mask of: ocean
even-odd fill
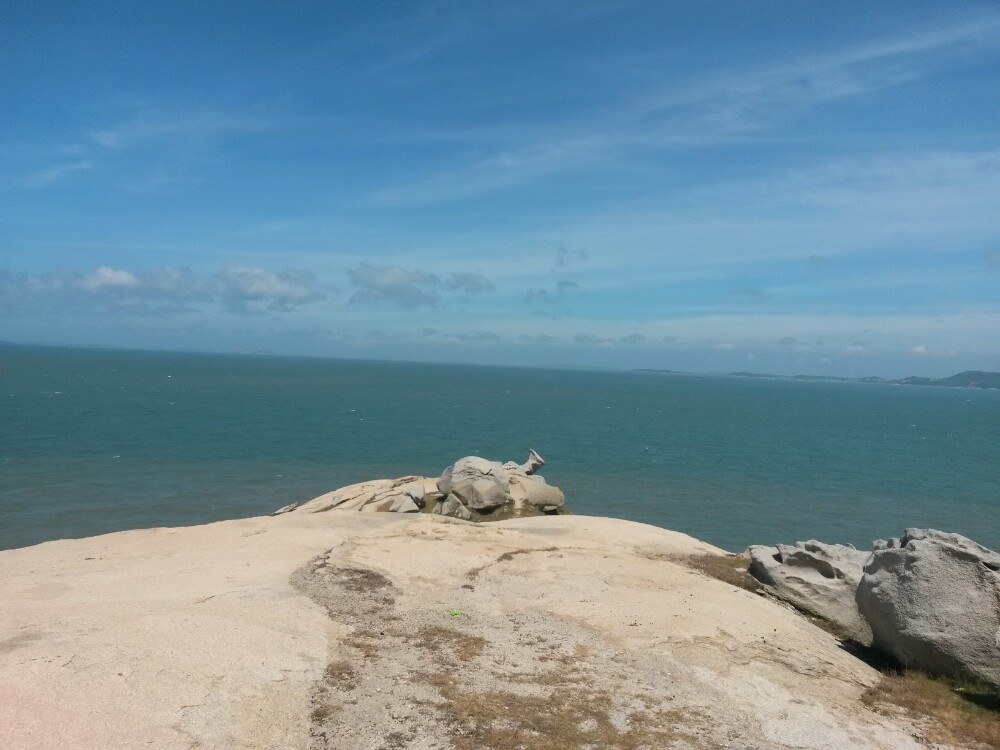
[[[907,527],[929,527],[958,532],[1000,550],[1000,391],[652,374],[15,346],[0,348],[0,549],[134,528],[187,525],[261,514],[359,480],[414,474],[436,475],[464,454],[522,462],[532,447],[547,460],[543,475],[562,490],[576,513],[620,517],[681,531],[727,549],[812,538],[869,548],[873,539],[899,535]]]

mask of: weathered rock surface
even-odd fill
[[[620,520],[579,516],[544,516],[474,525],[427,514],[298,512],[194,527],[140,530],[0,552],[0,748],[7,750],[242,748],[290,750],[501,747],[517,736],[538,744],[538,729],[557,724],[569,739],[552,738],[550,747],[747,748],[762,750],[919,750],[907,719],[873,713],[860,699],[880,674],[839,647],[837,640],[774,602],[702,575],[671,560],[721,552],[683,534]]]
[[[445,495],[455,494],[468,508],[481,511],[498,508],[510,502],[509,483],[505,469],[500,462],[492,461],[475,456],[469,456],[460,459],[446,469],[437,483],[438,490]]]
[[[456,495],[450,494],[437,503],[431,513],[465,520],[472,520],[472,514]]]
[[[772,594],[801,610],[820,617],[834,624],[849,639],[865,645],[871,645],[872,639],[871,629],[858,611],[855,596],[865,563],[871,555],[849,545],[831,544],[811,540],[806,542],[797,542],[794,546],[780,545],[774,547],[750,546],[751,561],[749,571]]]
[[[877,542],[857,589],[857,606],[871,627],[876,647],[892,655],[902,664],[940,675],[965,678],[1000,686],[1000,555],[963,536],[927,529],[907,529],[901,538]]]
[[[524,464],[517,464],[514,462],[507,462],[503,464],[505,469],[514,469],[516,473],[528,476],[535,474],[545,463],[544,459],[533,449],[529,449],[529,458]]]
[[[565,498],[563,493],[559,488],[549,485],[543,477],[536,475],[527,475],[519,473],[512,473],[509,478],[510,494],[516,507],[525,504],[548,513],[565,506]]]
[[[275,516],[292,512],[319,513],[335,510],[406,513],[424,512],[467,520],[502,520],[542,514],[558,514],[567,512],[564,495],[560,489],[550,485],[536,473],[546,463],[536,451],[530,449],[528,459],[523,465],[512,462],[502,463],[474,456],[463,457],[446,469],[440,478],[409,476],[393,479],[372,480],[340,488],[306,502],[287,505],[273,512]]]

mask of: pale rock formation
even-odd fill
[[[527,505],[547,513],[553,512],[565,506],[565,498],[563,493],[559,488],[549,485],[543,477],[535,475],[529,475],[518,472],[512,472],[508,476],[511,497],[516,508]]]
[[[405,513],[420,512],[421,508],[411,496],[403,494],[397,497],[397,498],[390,507],[390,512]]]
[[[516,473],[528,476],[535,474],[545,463],[544,459],[533,449],[529,449],[529,460],[522,464],[517,464],[514,462],[505,462],[503,465],[505,469],[514,469]]]
[[[818,616],[836,625],[846,638],[865,645],[870,645],[872,641],[871,629],[859,612],[854,598],[865,564],[872,553],[860,551],[850,545],[828,544],[811,540],[793,545],[753,546],[749,548],[751,557],[749,572],[765,587],[765,591],[791,604],[802,611]]]
[[[437,483],[438,490],[444,495],[455,494],[468,508],[479,511],[488,511],[505,505],[511,501],[509,483],[506,472],[502,464],[475,456],[469,456],[460,459],[446,469]]]
[[[434,514],[457,518],[463,520],[472,520],[473,517],[471,512],[461,501],[455,494],[449,494],[437,503],[432,511]]]
[[[377,479],[343,487],[304,503],[292,503],[272,512],[273,516],[294,512],[321,513],[333,510],[371,512],[415,513],[424,512],[466,520],[499,520],[533,515],[566,513],[565,498],[560,489],[550,485],[536,473],[545,462],[536,451],[530,449],[528,460],[521,465],[510,461],[504,464],[474,456],[461,458],[445,470],[440,478],[407,476],[396,479]]]
[[[138,530],[0,552],[0,748],[7,750],[105,750],[109,748],[281,748],[285,750],[351,750],[394,746],[414,748],[498,747],[497,736],[531,738],[558,712],[574,742],[551,738],[551,747],[754,748],[761,750],[922,750],[909,718],[872,712],[861,698],[881,675],[842,649],[836,639],[775,602],[698,573],[676,561],[723,552],[677,532],[621,520],[580,516],[542,516],[475,525],[427,513],[318,513],[299,510],[277,516],[226,521],[197,527]]]
[[[901,538],[878,542],[858,586],[856,599],[859,610],[871,626],[876,647],[890,654],[902,664],[940,675],[965,678],[1000,686],[1000,555],[963,536],[929,529],[907,529]]]

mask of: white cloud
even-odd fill
[[[106,266],[101,266],[92,272],[84,275],[76,281],[76,287],[90,293],[99,293],[110,290],[134,290],[139,288],[142,283],[136,275],[123,269],[116,269]]]
[[[288,312],[307,304],[324,300],[327,295],[317,289],[317,279],[311,272],[304,270],[290,270],[272,271],[262,268],[229,264],[213,277],[215,292],[227,310],[238,313],[255,312]]]
[[[50,314],[75,314],[80,312],[113,315],[170,316],[194,311],[193,304],[205,306],[218,305],[231,313],[288,313],[308,304],[321,301],[328,296],[320,290],[314,274],[304,270],[273,271],[256,267],[231,265],[210,276],[200,277],[188,269],[167,267],[145,271],[135,271],[103,265],[90,271],[62,271],[35,277],[0,274],[0,280],[18,295],[8,295],[8,306],[27,314],[40,311]],[[16,305],[9,302],[16,298]]]
[[[926,347],[922,345],[916,345],[912,350],[912,354],[919,356],[925,355],[929,352]]]
[[[418,270],[407,270],[394,266],[376,266],[363,262],[348,271],[348,275],[351,282],[357,289],[351,297],[351,303],[387,303],[411,310],[438,305],[441,299],[439,291],[440,280],[436,275]]]

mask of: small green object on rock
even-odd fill
[[[463,613],[459,610],[451,609],[448,612],[449,615],[453,617],[461,615]]]

